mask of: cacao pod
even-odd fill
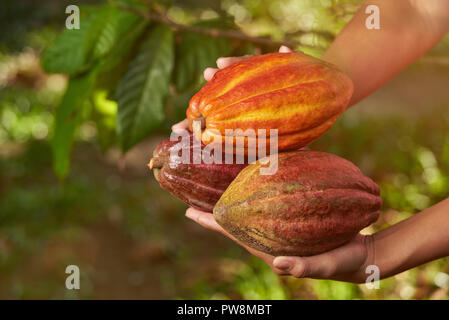
[[[270,129],[278,129],[278,151],[297,149],[301,148],[327,131],[346,108],[353,93],[353,83],[348,76],[329,63],[301,53],[272,53],[252,57],[246,60],[235,63],[217,72],[212,79],[197,93],[191,99],[186,113],[192,131],[194,120],[200,120],[202,129],[201,139],[206,144],[213,142],[224,143],[227,129],[239,129],[243,131],[232,136],[234,147],[237,136],[243,139],[245,144],[245,154],[251,139],[256,146],[257,135],[248,137],[244,132],[248,129],[258,130],[263,128],[267,136],[267,147],[270,143],[269,138]]]
[[[306,256],[318,254],[335,248],[350,240],[362,229],[377,220],[382,203],[379,186],[369,178],[364,176],[358,168],[350,162],[334,155],[320,152],[300,150],[278,154],[278,171],[272,175],[259,175],[260,161],[251,164],[240,172],[217,203],[213,211],[215,219],[225,230],[250,247],[272,255]]]
[[[204,161],[202,156],[196,165],[193,160],[194,154],[193,136],[190,132],[188,143],[182,143],[180,138],[178,141],[172,141],[168,139],[163,140],[153,152],[153,157],[149,162],[148,166],[163,189],[165,189],[188,205],[202,211],[211,212],[216,203],[228,186],[234,179],[237,175],[247,164],[236,164],[235,157],[232,164],[225,164],[224,155],[221,155],[222,163],[220,164],[213,163],[209,164]],[[181,153],[188,154],[187,163],[178,157]],[[201,143],[201,150],[204,151],[205,145]],[[247,157],[243,160],[247,163]]]

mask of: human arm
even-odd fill
[[[356,13],[353,18],[337,36],[324,55],[323,59],[333,63],[350,76],[354,84],[354,93],[350,102],[349,106],[354,105],[381,87],[392,78],[438,43],[449,30],[449,1],[445,0],[368,0]],[[378,6],[380,14],[380,29],[369,29],[365,27],[365,21],[369,15],[365,13],[366,6],[373,5]]]
[[[325,53],[323,59],[332,63],[350,76],[354,84],[354,92],[348,107],[357,103],[381,87],[409,65],[437,44],[449,30],[449,1],[445,0],[369,0],[364,3],[351,20],[337,36]],[[217,60],[218,68],[207,68],[204,73],[205,80],[209,81],[218,70],[249,57],[224,57]],[[375,5],[379,8],[380,20],[380,29],[369,29],[364,25],[368,15],[364,10],[370,5]],[[281,47],[280,52],[290,52],[289,48]]]

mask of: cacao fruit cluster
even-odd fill
[[[250,247],[274,255],[292,255],[305,256],[318,254],[335,248],[351,240],[359,231],[377,220],[382,203],[379,187],[352,163],[334,155],[321,152],[300,149],[327,131],[346,108],[352,95],[353,85],[349,77],[332,65],[301,53],[274,53],[249,58],[221,70],[191,99],[187,112],[191,130],[189,142],[179,147],[179,141],[163,140],[155,151],[149,165],[161,186],[190,206],[200,210],[213,213],[216,220],[225,230]],[[243,163],[236,163],[238,148],[233,148],[233,160],[231,164],[225,163],[225,153],[216,154],[221,161],[212,163],[202,158],[194,159],[194,140],[201,150],[206,150],[212,144],[236,143],[239,138],[243,139],[245,155]],[[255,145],[258,152],[261,146],[250,139],[259,139],[258,129],[277,130],[277,152],[269,157],[253,162],[248,157],[248,150]],[[267,161],[276,161],[277,169],[273,174],[261,176],[260,171]],[[255,130],[256,136],[241,135],[227,136],[228,129]],[[180,161],[178,155],[181,150],[190,154],[187,163]],[[269,147],[272,142],[268,136],[264,135]]]

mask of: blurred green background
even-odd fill
[[[67,75],[44,73],[39,57],[63,29],[67,4],[97,4],[103,1],[44,1],[2,0],[0,7],[0,298],[39,299],[117,298],[158,299],[449,299],[449,258],[441,259],[381,281],[379,290],[368,290],[365,286],[331,281],[278,277],[263,263],[229,240],[197,225],[184,217],[185,205],[161,189],[146,166],[154,147],[169,134],[168,128],[183,117],[189,99],[198,86],[183,93],[171,89],[167,102],[167,117],[147,138],[123,155],[114,138],[116,103],[105,98],[108,92],[97,90],[92,94],[106,115],[100,121],[94,116],[84,117],[75,133],[70,172],[65,179],[58,179],[53,171],[51,140],[54,134],[55,111],[62,98],[67,82]],[[331,130],[312,144],[310,148],[336,154],[352,161],[381,186],[384,205],[380,220],[365,232],[372,232],[389,226],[449,196],[449,36],[445,38],[439,45],[376,93],[344,114]],[[298,48],[318,57],[361,5],[361,1],[254,0],[190,1],[158,1],[172,19],[185,24],[224,16],[248,35],[268,36],[276,40],[292,39],[304,43]],[[70,264],[79,265],[81,272],[81,290],[65,289],[65,267]],[[265,52],[271,49],[253,47],[245,49],[236,52]],[[322,35],[304,34],[303,30],[314,30]]]

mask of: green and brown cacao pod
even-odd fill
[[[203,129],[201,139],[205,144],[216,142],[223,143],[227,129],[241,129],[242,133],[236,135],[244,140],[246,149],[250,140],[257,141],[258,129],[265,129],[267,138],[271,129],[278,129],[278,151],[298,149],[305,146],[328,130],[348,105],[353,92],[353,84],[350,78],[331,64],[302,53],[273,53],[257,56],[235,63],[217,72],[212,79],[197,93],[191,99],[187,112],[187,117],[190,121],[190,130],[194,120],[200,120]],[[254,129],[257,136],[247,137],[243,132],[248,129]],[[267,147],[271,141],[267,139]],[[235,137],[233,141],[235,147]]]
[[[188,205],[202,211],[212,212],[214,206],[229,185],[237,175],[247,164],[237,164],[234,156],[233,160],[233,164],[225,164],[225,159],[222,153],[222,164],[210,163],[205,163],[203,156],[197,164],[193,161],[194,153],[193,136],[190,132],[189,143],[180,144],[181,138],[175,142],[168,139],[163,140],[153,152],[153,157],[148,164],[160,186]],[[184,152],[189,155],[189,162],[185,163],[178,158],[170,155],[173,154],[181,155]],[[204,150],[205,145],[201,143],[201,150]],[[247,158],[243,159],[247,163]]]
[[[319,152],[302,150],[282,153],[278,155],[278,171],[272,175],[259,175],[261,165],[259,161],[248,166],[240,172],[217,203],[213,211],[215,219],[225,230],[250,247],[272,255],[306,256],[318,254],[335,248],[349,241],[362,229],[377,220],[382,203],[379,186],[366,176],[352,163],[335,155]]]

